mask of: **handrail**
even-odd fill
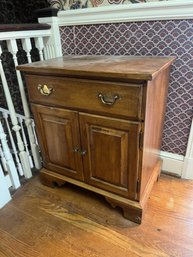
[[[6,40],[17,39],[33,38],[44,37],[50,37],[52,33],[51,30],[51,26],[47,24],[43,24],[41,27],[42,24],[36,25],[38,24],[17,24],[13,25],[9,24],[5,25],[0,25],[0,41]]]
[[[37,30],[47,30],[51,28],[51,26],[47,24],[43,24],[35,23],[33,24],[0,24],[0,32],[16,31],[20,31]]]
[[[0,201],[0,208],[9,201],[10,197],[8,189],[12,185],[16,190],[20,185],[19,177],[23,176],[26,178],[30,178],[32,174],[31,170],[34,166],[37,170],[41,168],[41,160],[38,143],[35,131],[34,122],[31,116],[29,107],[21,74],[18,70],[14,71],[12,65],[9,65],[11,58],[16,68],[18,63],[25,62],[31,63],[34,58],[38,57],[38,51],[39,53],[39,59],[44,60],[57,57],[62,55],[60,39],[59,37],[54,37],[59,35],[59,30],[57,24],[46,24],[0,24],[0,83],[2,86],[9,111],[0,107],[0,128],[0,194],[7,196],[2,202]],[[21,94],[16,96],[21,98],[22,104],[24,116],[16,113],[15,108],[15,102],[10,93],[10,88],[17,85]],[[7,73],[12,73],[11,80],[7,80]],[[25,52],[25,58],[21,55]],[[14,82],[16,78],[18,83]]]
[[[7,81],[5,71],[3,66],[6,60],[1,58],[3,54],[9,52],[14,63],[15,68],[18,64],[19,52],[19,47],[22,47],[25,52],[26,52],[27,62],[31,64],[33,51],[31,50],[36,48],[39,53],[40,60],[48,59],[55,57],[55,45],[50,45],[52,34],[52,29],[50,25],[46,24],[5,24],[0,26],[0,41],[5,41],[5,44],[0,44],[0,77],[6,100],[9,111],[6,111],[0,108],[0,112],[2,111],[4,119],[7,125],[8,134],[14,154],[20,176],[24,174],[26,178],[32,177],[31,168],[34,165],[37,169],[41,168],[41,161],[38,144],[34,130],[33,121],[31,117],[23,82],[20,72],[15,71],[22,102],[23,110],[26,119],[16,114],[14,103],[10,93],[10,86]],[[19,166],[23,167],[23,173],[21,168]],[[6,51],[5,45],[8,47]],[[30,152],[28,146],[30,144]],[[15,138],[12,134],[15,133]],[[26,129],[23,129],[25,125]],[[14,139],[17,141],[14,143]],[[21,165],[19,164],[21,159]]]

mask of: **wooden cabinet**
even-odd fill
[[[43,168],[40,173],[42,184],[51,185],[55,182],[61,184],[68,182],[98,193],[105,196],[106,200],[114,207],[119,205],[122,209],[125,217],[137,223],[141,223],[144,206],[154,183],[159,175],[161,167],[161,162],[159,157],[169,74],[170,66],[174,58],[158,57],[125,57],[83,56],[81,57],[67,57],[44,61],[21,66],[17,69],[24,71],[30,100],[36,124],[43,160]]]

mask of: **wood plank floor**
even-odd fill
[[[160,180],[155,186],[148,202],[142,225],[138,225],[127,220],[122,217],[120,210],[112,209],[106,201],[102,197],[88,191],[80,189],[71,185],[66,185],[62,188],[49,188],[41,185],[37,177],[27,183],[14,195],[14,199],[0,211],[0,257],[104,257],[167,256],[172,256],[193,257],[193,181],[187,181],[167,176],[161,176]]]

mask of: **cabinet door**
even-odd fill
[[[99,116],[80,113],[80,125],[82,142],[82,146],[86,153],[83,158],[84,172],[86,182],[99,188],[101,188],[132,199],[136,199],[137,195],[136,192],[137,186],[139,155],[139,138],[140,124],[136,122],[132,122]]]
[[[44,106],[38,105],[32,105],[32,109],[35,117],[36,125],[44,162],[44,167],[67,176],[81,180],[83,180],[82,163],[81,157],[79,152],[80,148],[80,142],[78,120],[78,113],[74,111],[67,110],[56,108],[52,108]]]

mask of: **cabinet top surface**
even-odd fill
[[[144,57],[136,56],[138,57],[130,56],[65,56],[43,61],[36,62],[29,64],[21,65],[17,67],[17,69],[31,74],[54,75],[86,77],[115,78],[129,79],[144,80],[150,80],[158,74],[162,70],[168,67],[176,59],[173,57],[152,57],[148,56]]]

